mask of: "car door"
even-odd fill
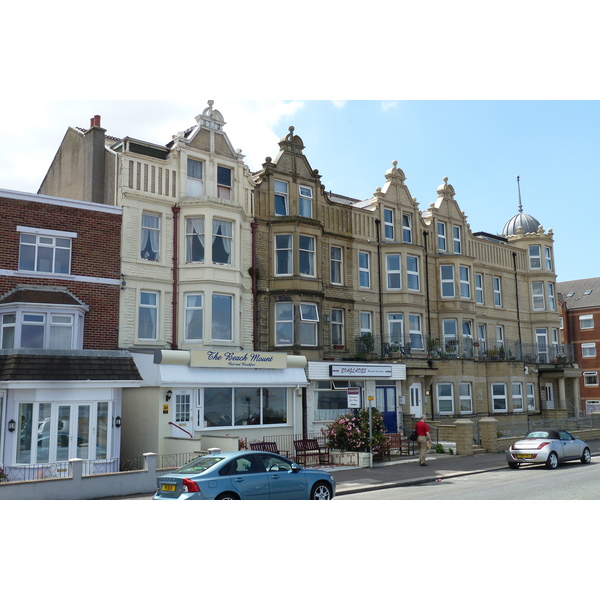
[[[559,432],[560,442],[563,448],[564,457],[566,460],[579,458],[581,454],[581,447],[577,440],[567,431],[561,430]]]
[[[237,493],[242,499],[255,500],[264,500],[269,498],[269,482],[268,475],[263,464],[252,454],[244,454],[231,461],[228,476],[230,479],[231,489]]]
[[[306,489],[306,478],[302,470],[298,471],[292,471],[290,461],[286,460],[282,457],[270,454],[262,454],[260,456],[264,464],[269,479],[270,493],[270,499],[307,499],[309,490]]]

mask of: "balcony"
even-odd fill
[[[501,344],[478,341],[470,337],[454,338],[429,338],[416,334],[408,336],[391,335],[383,336],[364,334],[355,340],[356,358],[363,360],[376,360],[401,358],[454,359],[467,359],[485,361],[509,361],[513,360],[538,364],[568,364],[574,362],[573,344],[561,345],[522,344],[517,341],[507,341]]]

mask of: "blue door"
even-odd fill
[[[376,408],[381,412],[387,433],[398,433],[398,428],[397,407],[396,390],[396,386],[376,386]]]

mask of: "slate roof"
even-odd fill
[[[568,310],[573,310],[600,307],[600,278],[590,278],[563,282],[557,282],[556,287],[558,293],[561,300],[565,302]]]
[[[49,304],[56,305],[72,305],[81,306],[89,311],[89,307],[78,299],[70,292],[66,288],[47,286],[24,286],[18,285],[12,290],[0,298],[0,304],[19,303]]]
[[[135,381],[143,381],[131,355],[128,351],[75,350],[66,351],[13,349],[15,350],[0,350],[0,381]]]

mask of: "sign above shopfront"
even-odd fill
[[[348,364],[337,364],[333,365],[330,365],[330,377],[354,377],[371,377],[375,378],[392,376],[392,367],[384,365],[370,365]]]
[[[274,353],[243,351],[217,350],[191,350],[190,367],[216,367],[233,368],[231,367],[246,368],[284,369],[288,366],[286,353]]]

